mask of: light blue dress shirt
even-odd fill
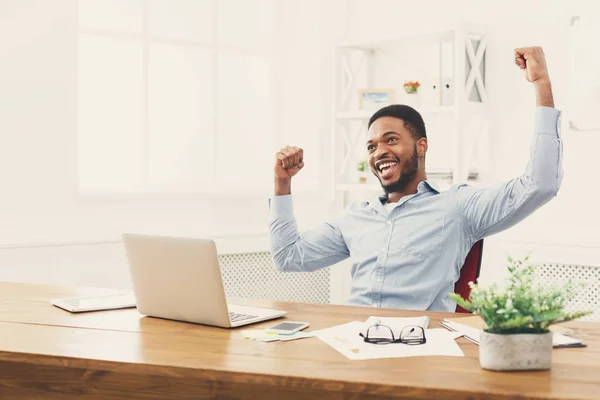
[[[332,265],[350,257],[352,261],[352,288],[347,304],[365,306],[438,311],[454,311],[457,304],[447,296],[452,292],[467,254],[476,241],[511,227],[528,216],[556,195],[562,180],[562,145],[560,135],[560,112],[554,108],[538,107],[536,111],[535,128],[528,165],[524,175],[495,187],[481,189],[458,184],[442,193],[429,181],[419,183],[417,193],[403,197],[389,214],[384,208],[385,196],[373,198],[370,202],[358,202],[349,206],[336,218],[311,231],[299,234],[294,216],[291,195],[272,197],[270,203],[270,233],[272,254],[276,268],[281,271],[313,271]]]

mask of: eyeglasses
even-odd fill
[[[365,342],[373,344],[380,344],[401,343],[409,345],[418,345],[427,343],[424,330],[421,326],[407,326],[403,327],[398,338],[395,338],[393,331],[389,326],[377,324],[367,328],[366,336],[361,333],[359,335],[364,338]],[[369,337],[369,333],[372,328],[378,329],[384,327],[382,336],[379,331],[377,337]]]

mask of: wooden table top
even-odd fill
[[[247,340],[239,332],[244,329],[259,329],[274,324],[270,321],[234,329],[224,329],[142,316],[134,309],[72,314],[49,304],[50,298],[101,294],[115,292],[105,289],[60,287],[54,286],[0,282],[0,362],[34,364],[43,369],[54,367],[101,371],[108,376],[145,376],[180,378],[189,378],[191,382],[210,382],[210,388],[201,393],[218,393],[232,397],[250,390],[261,390],[261,398],[289,393],[288,397],[343,398],[352,395],[368,398],[382,398],[389,397],[451,399],[467,398],[506,399],[600,399],[600,323],[572,322],[567,325],[575,330],[572,336],[583,339],[588,348],[553,349],[553,367],[548,371],[514,372],[493,372],[480,369],[477,346],[463,339],[457,340],[466,357],[421,357],[357,361],[351,361],[317,338],[271,343]],[[241,303],[280,309],[288,311],[287,319],[311,322],[310,330],[322,329],[356,320],[364,321],[370,316],[431,316],[431,327],[435,327],[443,318],[459,316],[451,313],[436,313],[330,305],[305,304],[270,301],[246,301]],[[3,387],[11,385],[10,377],[3,371],[0,377],[0,399]],[[188,387],[181,389],[182,393],[199,393]]]

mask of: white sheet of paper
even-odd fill
[[[456,339],[458,338],[463,336],[464,335],[460,332],[456,332],[450,331],[450,332],[452,335],[453,339],[457,340]]]
[[[461,334],[466,338],[477,344],[479,343],[481,331],[480,329],[470,327],[466,325],[461,324],[450,321],[445,320],[440,324],[443,326]]]
[[[300,332],[302,331],[289,335],[281,335],[279,336],[279,340],[284,342],[287,341],[295,340],[300,339],[314,337],[314,336],[313,332]]]
[[[257,340],[264,339],[269,339],[266,341],[278,340],[280,335],[276,333],[269,333],[264,330],[259,330],[253,329],[255,330],[242,330],[240,333],[247,339]]]
[[[454,340],[454,334],[444,329],[430,329],[426,330],[426,335],[427,343],[420,345],[407,345],[399,343],[381,345],[366,343],[359,334],[365,327],[365,322],[354,321],[353,322],[314,332],[317,337],[351,360],[361,360],[385,358],[393,358],[423,356],[464,356],[463,352]]]
[[[284,341],[288,341],[306,338],[314,336],[313,332],[299,332],[289,335],[280,335],[276,333],[270,333],[263,330],[244,330],[240,333],[247,339],[255,340],[263,342]]]
[[[272,338],[258,338],[254,339],[263,342],[269,342],[278,341],[281,339],[278,337],[274,337]]]

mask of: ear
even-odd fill
[[[428,149],[428,143],[427,138],[421,138],[417,141],[416,146],[419,158],[420,157],[424,157]]]

